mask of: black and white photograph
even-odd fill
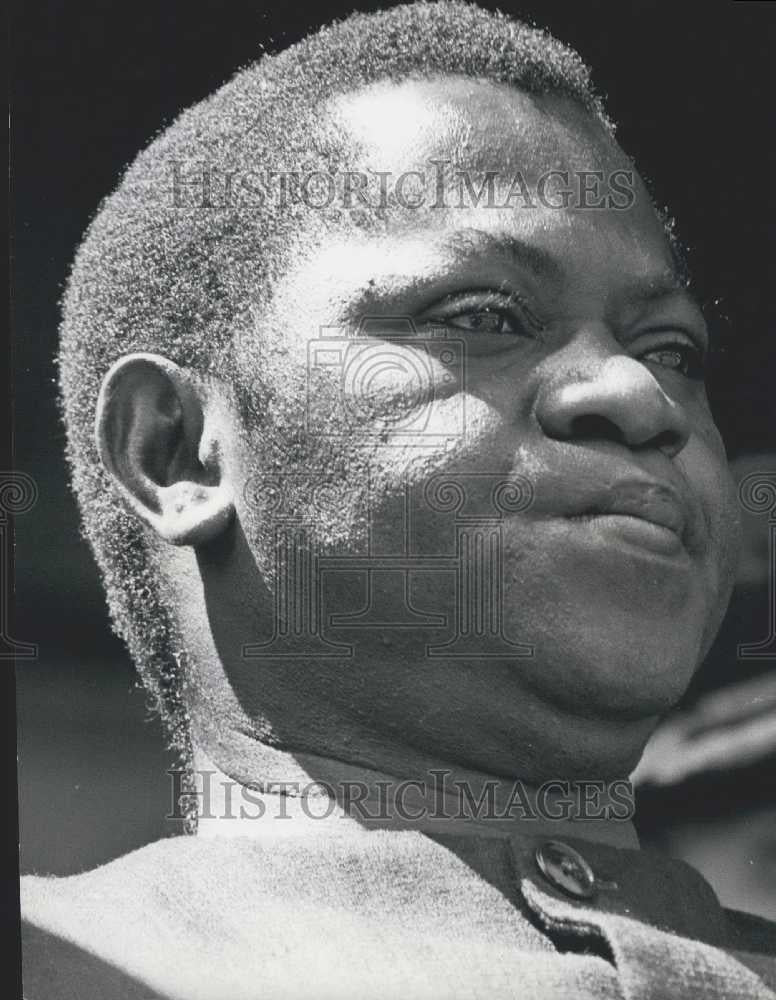
[[[1,911],[15,975],[5,996],[44,1000],[776,1000],[776,115],[776,5],[765,3],[367,1],[322,2],[15,3],[10,23],[10,350],[5,393],[10,422],[0,478],[0,649],[6,683],[10,864]]]

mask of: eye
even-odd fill
[[[656,347],[642,354],[641,360],[664,367],[677,372],[686,378],[699,379],[703,377],[705,366],[705,360],[703,352],[696,346],[688,342],[681,341]]]
[[[478,310],[469,310],[455,314],[446,318],[444,323],[447,327],[462,331],[506,335],[525,335],[525,330],[517,318],[504,310],[491,307],[485,307]]]
[[[519,295],[488,291],[449,297],[427,312],[421,319],[421,323],[432,326],[442,326],[453,331],[472,334],[520,337],[529,337],[533,335],[532,331],[538,331],[544,328]]]

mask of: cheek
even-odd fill
[[[318,425],[316,435],[305,428],[303,407],[299,399],[293,412],[290,403],[270,404],[260,420],[236,417],[229,463],[237,497],[238,515],[260,570],[270,584],[274,579],[278,530],[291,522],[308,530],[310,538],[321,552],[359,554],[372,549],[383,554],[400,554],[406,547],[408,497],[413,504],[412,529],[415,544],[427,555],[448,554],[451,516],[421,517],[426,485],[450,469],[503,474],[511,464],[499,430],[503,421],[483,399],[462,393],[434,400],[423,426],[378,435],[361,425],[359,434],[343,433],[343,424],[329,414],[332,424]],[[465,428],[457,420],[463,410],[466,415]],[[255,396],[250,409],[259,406]]]
[[[722,442],[716,428],[708,417],[699,431],[693,434],[676,461],[703,509],[708,535],[707,568],[714,579],[708,581],[715,585],[720,601],[726,602],[732,587],[741,539],[740,512],[737,491],[729,467]]]

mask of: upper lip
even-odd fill
[[[637,479],[614,481],[581,499],[578,508],[569,510],[566,515],[573,518],[609,515],[622,515],[636,517],[673,531],[684,540],[696,521],[694,505],[676,489],[667,483],[655,480]]]

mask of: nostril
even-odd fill
[[[668,455],[672,455],[678,453],[683,447],[684,440],[681,434],[673,430],[668,429],[656,435],[652,440],[648,442],[649,446],[661,451]]]
[[[581,439],[602,439],[614,441],[620,443],[625,443],[625,438],[623,432],[617,424],[602,415],[593,413],[577,416],[572,419],[570,425],[570,437]]]

